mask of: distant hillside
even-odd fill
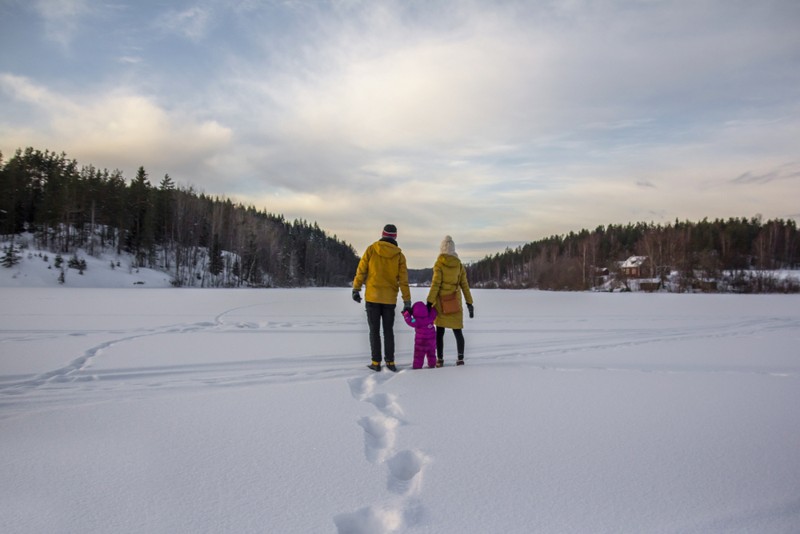
[[[102,288],[167,288],[172,286],[171,274],[161,270],[134,266],[135,260],[133,256],[124,252],[120,254],[110,250],[89,255],[83,250],[78,250],[67,256],[36,248],[32,234],[13,235],[13,253],[10,241],[0,240],[0,248],[3,252],[0,263],[0,287],[53,287]],[[9,255],[16,255],[15,260],[9,261]]]
[[[764,222],[760,217],[682,222],[676,220],[674,224],[658,225],[652,223],[600,226],[593,231],[585,230],[539,240],[483,259],[468,266],[469,283],[475,287],[534,288],[553,290],[583,290],[609,287],[609,278],[615,282],[610,287],[629,288],[630,274],[621,269],[621,262],[634,255],[648,258],[637,278],[651,281],[650,287],[675,291],[716,290],[747,292],[800,292],[798,277],[784,277],[777,270],[796,270],[800,268],[800,236],[795,221],[778,219]]]
[[[433,268],[427,268],[423,269],[409,269],[408,271],[409,283],[413,285],[424,286],[430,284],[432,278],[433,272]]]
[[[81,250],[94,257],[107,253],[132,255],[134,268],[153,268],[170,273],[173,286],[229,287],[347,286],[351,282],[359,257],[350,245],[326,234],[317,224],[303,220],[287,221],[283,216],[195,192],[192,188],[177,187],[166,174],[155,187],[145,170],[142,166],[129,184],[119,171],[100,170],[90,165],[83,166],[61,154],[29,148],[17,151],[7,163],[0,160],[0,234],[9,237],[28,231],[32,236],[31,248],[67,256]]]

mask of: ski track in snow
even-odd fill
[[[81,376],[80,373],[89,367],[94,359],[106,349],[115,345],[140,338],[171,333],[189,333],[206,329],[214,323],[197,323],[193,325],[172,326],[160,329],[148,330],[143,332],[104,342],[92,347],[63,367],[37,375],[33,378],[0,386],[0,392],[7,394],[19,394],[51,383],[66,382],[72,382],[89,379],[96,380],[98,376]],[[78,335],[73,333],[67,335]]]
[[[367,506],[356,511],[338,514],[332,518],[339,534],[388,534],[413,527],[419,522],[424,512],[419,497],[424,470],[430,459],[423,451],[407,449],[398,451],[395,446],[398,429],[406,423],[402,420],[403,412],[394,395],[375,391],[398,376],[388,370],[363,377],[353,378],[348,381],[352,395],[356,400],[371,404],[378,410],[376,415],[363,417],[357,422],[364,432],[364,450],[366,459],[372,463],[385,465],[387,469],[387,489],[395,495],[384,501]],[[397,374],[405,373],[402,369]]]
[[[148,337],[175,334],[215,333],[224,335],[329,333],[342,331],[342,327],[353,328],[354,335],[363,335],[361,323],[315,321],[306,316],[277,321],[240,320],[229,315],[264,305],[255,304],[230,308],[205,321],[148,328],[96,330],[0,330],[0,335],[16,334],[2,339],[0,343],[16,343],[61,337],[75,337],[106,334],[119,337],[94,345],[61,367],[34,376],[24,377],[7,376],[0,384],[0,407],[8,407],[26,394],[38,393],[35,401],[43,405],[62,402],[67,397],[82,403],[91,402],[90,391],[116,389],[131,392],[139,390],[174,392],[176,388],[195,387],[231,387],[350,377],[363,358],[360,354],[320,353],[310,357],[281,357],[209,363],[200,362],[166,366],[142,366],[120,369],[92,369],[92,364],[112,347]],[[603,366],[545,363],[537,360],[587,352],[693,340],[747,337],[785,329],[799,329],[800,322],[795,319],[775,317],[722,321],[718,324],[693,327],[686,324],[658,329],[627,327],[611,330],[576,326],[587,321],[576,316],[562,328],[553,328],[559,321],[551,321],[548,328],[538,328],[529,322],[507,322],[495,328],[472,328],[468,334],[477,342],[483,333],[495,336],[501,332],[511,335],[520,334],[542,338],[527,345],[528,349],[521,353],[519,341],[484,349],[471,343],[470,358],[475,365],[525,364],[556,372],[601,371],[609,372],[756,374],[782,378],[797,378],[798,373],[790,369],[752,369],[715,366],[710,367],[646,364]],[[351,384],[353,395],[366,402],[373,403],[381,416],[361,423],[367,433],[376,436],[372,454],[379,456],[392,446],[381,446],[380,439],[389,440],[392,434],[385,429],[400,418],[402,412],[390,396],[372,391],[378,382]],[[7,411],[0,418],[14,415]]]
[[[61,403],[65,396],[76,397],[79,403],[92,402],[85,392],[92,390],[122,389],[126,391],[161,389],[168,392],[180,387],[225,387],[258,384],[281,383],[351,375],[352,365],[336,369],[331,361],[332,357],[321,354],[315,357],[313,362],[300,358],[270,358],[267,362],[247,361],[200,363],[155,367],[139,367],[97,370],[92,369],[92,363],[111,347],[150,337],[174,334],[215,333],[276,333],[289,330],[294,334],[305,329],[318,333],[341,331],[334,328],[320,330],[319,323],[306,321],[253,323],[237,321],[226,321],[226,316],[238,311],[264,305],[256,304],[232,308],[224,311],[209,321],[167,325],[151,328],[135,328],[127,331],[117,328],[105,330],[89,329],[79,331],[38,329],[32,330],[0,330],[0,334],[19,334],[1,339],[0,344],[105,334],[119,336],[93,346],[61,367],[29,377],[6,377],[6,382],[0,382],[0,407],[9,407],[21,398],[30,401],[30,394],[37,393],[36,402],[42,405]],[[13,412],[0,413],[0,419],[13,416]],[[335,357],[338,364],[342,362],[341,357]]]

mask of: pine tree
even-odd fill
[[[10,268],[19,263],[21,258],[17,251],[15,246],[13,242],[6,247],[4,247],[4,254],[2,258],[2,265],[7,268]]]
[[[140,167],[135,178],[132,182],[129,189],[128,209],[130,214],[129,218],[128,241],[128,250],[136,256],[137,266],[145,266],[153,253],[154,238],[153,228],[154,216],[151,197],[151,186],[144,168]]]
[[[224,269],[224,262],[222,254],[222,251],[218,234],[214,234],[210,254],[210,258],[209,271],[211,274],[216,276],[222,273]]]

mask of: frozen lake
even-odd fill
[[[414,332],[396,317],[398,373],[370,373],[364,306],[351,302],[349,289],[236,290],[16,288],[1,288],[0,355],[0,529],[4,532],[330,532],[334,533],[595,532],[797,532],[800,515],[800,296],[566,293],[474,290],[476,318],[465,322],[467,366],[456,368],[452,333],[445,338],[445,369],[410,370]],[[412,288],[414,300],[423,300],[427,290]]]

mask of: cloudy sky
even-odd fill
[[[128,179],[143,165],[155,185],[167,173],[179,184],[313,222],[362,251],[389,221],[395,223],[411,268],[431,266],[443,235],[452,234],[462,259],[470,261],[532,240],[612,223],[756,216],[800,219],[800,3],[796,0],[374,0],[207,0],[183,1],[111,0],[0,0],[0,149],[6,159],[26,146],[66,153],[81,164],[122,170]]]

